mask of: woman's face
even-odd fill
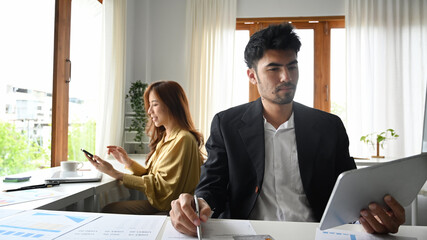
[[[169,122],[170,122],[169,113],[168,109],[163,102],[162,102],[154,91],[149,92],[149,103],[148,114],[149,116],[152,120],[156,127],[164,126],[166,129]]]

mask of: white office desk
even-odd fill
[[[252,220],[251,223],[254,229],[257,234],[267,234],[272,236],[276,240],[290,239],[294,240],[314,240],[316,235],[316,230],[320,223],[289,222],[271,221],[256,221]],[[420,240],[427,240],[427,227],[417,226],[405,226],[400,227],[399,231],[396,236],[410,237],[414,237]],[[339,227],[336,229],[344,230],[361,232],[365,232],[361,224],[348,224]],[[155,239],[162,239],[163,234],[166,224],[171,219],[167,218],[158,237]]]
[[[320,223],[311,223],[289,222],[260,221],[250,221],[253,227],[257,234],[269,234],[277,240],[282,239],[314,240],[315,238],[316,230]],[[394,234],[397,236],[411,237],[415,237],[419,240],[427,239],[427,227],[415,226],[405,226],[400,227],[398,234]],[[358,224],[349,224],[336,228],[338,229],[352,231],[365,232],[362,225]]]
[[[20,209],[24,210],[40,208],[44,207],[49,210],[58,209],[64,208],[72,203],[77,199],[84,199],[93,195],[93,184],[89,183],[81,183],[77,184],[63,184],[48,189],[53,191],[57,191],[63,195],[58,197],[48,198],[32,201],[16,204],[4,206],[2,208]],[[25,182],[16,183],[0,182],[0,188],[1,190],[18,188],[24,186],[41,184],[45,184],[45,179],[49,177],[55,172],[59,170],[59,168],[51,168],[47,169],[36,170],[20,174],[22,176],[31,176],[30,180]]]
[[[168,225],[170,225],[170,219],[165,216],[160,219],[158,218],[162,216],[152,216],[94,213],[84,213],[72,212],[77,216],[81,216],[94,217],[95,219],[88,224],[86,224],[66,233],[61,233],[60,239],[64,239],[71,240],[83,238],[88,234],[86,239],[106,239],[110,236],[119,239],[126,239],[127,233],[131,239],[140,239],[134,232],[138,229],[146,233],[153,231],[156,237],[150,238],[159,240],[163,238]],[[285,239],[308,240],[314,240],[319,223],[288,222],[270,221],[249,221],[256,234],[263,235],[270,235],[277,240]],[[423,240],[427,239],[427,227],[415,226],[401,226],[398,233],[393,235],[408,238],[414,238],[418,240]],[[328,229],[328,231],[346,230],[356,234],[365,232],[362,226],[358,224],[351,225],[347,224],[333,229]],[[12,228],[7,225],[1,227],[10,228],[6,231],[21,231],[19,225],[23,219],[18,217],[11,221]],[[230,229],[234,228],[233,220],[227,219],[212,219],[210,223],[204,223],[209,224],[215,222],[222,222],[224,226],[228,226],[226,231],[230,232]],[[33,218],[26,222],[22,222],[22,229],[26,229],[29,226],[35,226],[36,229],[41,223],[38,219]],[[182,238],[175,235],[174,233],[168,232],[170,237],[177,239],[195,239],[197,238],[187,237]],[[214,234],[219,235],[223,234],[224,227],[221,229],[212,229]],[[3,231],[1,238],[8,234]],[[13,215],[18,213],[13,213],[8,217],[13,218]],[[245,234],[241,229],[238,232]],[[57,221],[63,221],[60,217]],[[76,223],[68,223],[70,224],[79,225]],[[354,236],[350,239],[357,239]],[[62,222],[58,222],[60,227]],[[396,239],[392,237],[386,239]],[[153,221],[154,225],[150,224]]]
[[[136,190],[130,192],[122,183],[106,174],[103,174],[102,180],[98,182],[76,183],[62,183],[49,189],[62,193],[63,195],[59,197],[48,198],[10,205],[0,207],[0,209],[13,209],[28,210],[33,209],[56,210],[68,210],[94,212],[99,212],[100,208],[111,202],[123,200],[129,197],[131,193],[137,195],[133,197],[139,199],[144,198],[143,193],[134,193]],[[44,184],[46,178],[50,177],[54,173],[60,169],[60,167],[49,168],[31,171],[16,175],[23,176],[31,176],[29,181],[17,183],[10,183],[0,182],[0,191],[7,189],[17,188],[30,185]],[[111,156],[109,156],[105,159],[112,164],[115,169],[124,172],[130,172],[120,163]],[[145,165],[145,155],[141,154],[129,154],[129,156],[140,164]],[[89,162],[85,162],[82,169],[91,169],[96,171]]]
[[[10,205],[0,207],[1,208],[26,210],[33,209],[56,210],[68,210],[91,211],[97,212],[100,208],[100,196],[118,187],[123,197],[129,196],[129,192],[122,192],[127,190],[118,180],[114,179],[107,175],[103,174],[102,180],[98,182],[76,183],[62,183],[49,189],[53,191],[57,191],[63,195],[61,196],[48,198]],[[55,168],[42,169],[19,174],[21,176],[31,176],[30,181],[15,183],[10,183],[0,182],[0,190],[10,189],[25,186],[45,183],[45,179],[53,175],[52,174],[61,169],[58,167],[53,167]],[[87,162],[83,168],[91,168],[90,164]],[[111,164],[119,166],[116,161],[112,161]],[[110,203],[104,201],[103,205]],[[117,197],[112,200],[118,201]],[[72,206],[78,204],[80,206]]]

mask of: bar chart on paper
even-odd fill
[[[20,213],[0,220],[0,239],[16,240],[15,239],[21,240],[24,239],[52,239],[72,230],[97,218],[97,216],[90,215],[83,213],[52,211],[33,210]]]
[[[317,236],[321,236],[321,238],[316,238],[316,240],[324,239],[333,240],[358,240],[358,239],[355,234],[347,233],[343,232],[329,231],[322,231],[319,233],[315,235]]]
[[[316,237],[315,240],[388,240],[386,239],[395,240],[416,240],[416,238],[406,237],[401,237],[386,235],[377,235],[369,234],[365,232],[352,232],[334,229],[327,230],[323,230],[317,229],[316,233]]]

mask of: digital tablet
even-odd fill
[[[385,206],[383,199],[385,195],[389,194],[395,198],[403,207],[408,206],[415,198],[423,186],[427,179],[427,152],[422,154],[396,160],[379,164],[369,167],[347,171],[340,174],[336,182],[328,202],[320,223],[320,231],[337,226],[357,221],[360,215],[360,210],[367,208],[371,202],[376,202]]]

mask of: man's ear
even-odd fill
[[[254,85],[257,85],[257,82],[256,73],[254,69],[255,68],[248,68],[247,70],[247,74],[249,78],[250,83]]]

